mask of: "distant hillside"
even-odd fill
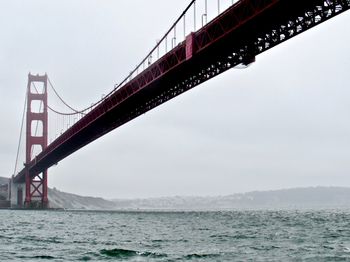
[[[10,180],[6,179],[8,178],[0,177],[0,201],[5,201],[8,197],[8,181]],[[0,207],[4,204],[0,203]]]
[[[91,210],[110,210],[115,209],[115,203],[111,201],[106,200],[102,198],[91,197],[81,196],[69,193],[62,192],[56,189],[50,189],[49,187],[48,196],[51,209],[52,208],[78,209]]]
[[[8,178],[2,177],[0,177],[0,185],[5,184],[9,183],[8,182]]]
[[[181,196],[143,199],[124,199],[106,200],[102,198],[90,197],[86,197],[60,191],[56,189],[49,189],[48,194],[51,208],[79,209],[92,210],[190,210],[221,210],[244,209],[287,209],[324,208],[350,208],[350,188],[340,187],[311,187],[309,188],[299,188],[270,191],[252,192],[241,194],[234,194],[226,196],[204,197],[186,197]],[[0,177],[0,185],[8,182],[7,178]]]
[[[298,209],[313,208],[350,208],[350,188],[332,187],[314,187],[312,188],[301,188],[281,190],[272,191],[252,192],[241,194],[235,194],[227,196],[207,197],[169,197],[149,199],[127,200],[114,200],[118,209],[134,209],[175,210],[219,210],[242,209],[283,209],[294,208]]]

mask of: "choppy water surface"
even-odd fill
[[[125,261],[350,261],[350,211],[243,211],[221,212],[129,212],[25,211],[18,211],[0,210],[0,261],[14,260],[19,261],[99,261],[104,260]]]

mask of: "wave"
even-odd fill
[[[116,248],[114,249],[104,249],[100,250],[100,254],[110,257],[124,259],[137,256],[152,258],[168,257],[166,256],[168,255],[164,254],[149,252],[143,252],[125,249]]]
[[[55,257],[47,255],[36,255],[38,256],[34,256],[33,258],[40,259],[55,259]]]
[[[189,254],[183,257],[186,259],[193,259],[208,258],[212,258],[217,257],[220,255],[218,254],[199,254],[195,253],[193,254]]]
[[[15,257],[21,259],[22,262],[25,259],[31,259],[29,260],[36,259],[34,260],[42,259],[47,260],[56,259],[55,257],[47,255],[43,255],[29,256],[22,256],[20,255]]]

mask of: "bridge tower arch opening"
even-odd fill
[[[33,150],[39,148],[44,151],[48,144],[48,104],[47,85],[48,79],[47,75],[34,75],[28,74],[27,95],[26,129],[26,161],[25,165],[29,164],[33,159],[35,161],[38,150]],[[33,176],[27,168],[25,175],[25,195],[24,206],[27,208],[47,208],[48,206],[47,170],[45,170],[40,174]],[[31,127],[37,123],[42,122],[39,134],[35,134],[35,130]],[[38,110],[33,108],[33,104],[39,104],[41,108]],[[41,86],[41,88],[37,88],[36,85]]]

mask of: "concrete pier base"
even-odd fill
[[[17,184],[18,183],[13,183],[13,181],[11,179],[10,186],[10,192],[9,194],[10,198],[11,208],[24,208],[24,204],[25,190],[25,183]]]

